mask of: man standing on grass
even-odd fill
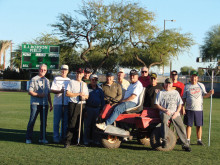
[[[81,133],[79,134],[83,135],[82,133],[83,127],[81,127],[81,130],[79,130],[80,115],[81,109],[82,111],[82,119],[81,123],[83,123],[83,118],[85,105],[86,101],[84,100],[88,99],[88,94],[89,96],[87,84],[86,83],[82,81],[82,79],[84,75],[84,70],[80,68],[77,70],[76,79],[77,80],[71,80],[68,85],[66,91],[66,96],[69,97],[70,97],[69,102],[68,121],[68,125],[67,134],[64,146],[64,148],[68,148],[71,144],[71,142],[72,140],[74,144],[77,144],[77,138],[79,131],[81,131]],[[82,135],[80,139],[84,139],[82,137]],[[82,110],[81,107],[81,103],[82,105]]]
[[[97,84],[98,80],[98,76],[94,74],[93,73],[90,77],[90,84],[88,84],[89,96],[89,97],[86,102],[85,110],[84,127],[84,137],[83,135],[84,141],[84,145],[89,145],[89,143],[93,143],[98,144],[98,140],[97,135],[94,128],[95,128],[96,119],[100,113],[100,112],[103,108],[105,103],[104,100],[104,94],[102,90]]]
[[[51,100],[50,91],[50,86],[49,81],[45,76],[45,75],[47,71],[47,65],[43,64],[42,63],[39,67],[38,75],[32,78],[30,82],[28,95],[31,95],[30,104],[31,104],[31,108],[30,117],[27,128],[26,138],[26,142],[27,144],[31,144],[32,142],[32,137],[34,125],[38,115],[40,112],[40,136],[39,143],[48,143],[48,142],[45,138],[45,141],[43,141],[43,130],[45,130],[44,134],[45,133],[46,134],[47,117],[48,111],[48,101],[50,105],[50,110],[51,112],[53,108]],[[43,121],[43,108],[45,111],[45,121]],[[45,125],[42,123],[45,122]],[[45,126],[43,129],[43,125]]]
[[[190,83],[186,84],[184,91],[183,98],[184,105],[186,102],[186,113],[184,117],[184,124],[187,125],[186,131],[187,133],[187,139],[190,144],[191,130],[193,124],[193,122],[196,127],[197,141],[197,145],[204,145],[201,139],[202,139],[202,135],[203,117],[203,98],[207,98],[214,94],[214,90],[210,90],[207,94],[204,84],[198,82],[198,72],[194,71],[191,71],[191,79]]]
[[[186,151],[190,152],[191,150],[187,141],[186,134],[185,126],[184,125],[181,117],[180,116],[180,111],[183,103],[181,98],[178,92],[177,91],[172,89],[172,84],[173,86],[172,79],[170,78],[166,78],[164,86],[165,90],[160,91],[157,95],[155,102],[156,106],[160,111],[160,117],[162,121],[161,126],[162,146],[163,148],[167,148],[167,141],[168,125],[168,121],[171,119],[173,123],[178,135],[182,142],[183,143],[182,148],[183,149]]]
[[[67,76],[69,71],[69,69],[68,65],[62,65],[61,68],[61,76],[59,76],[55,77],[51,87],[51,92],[55,94],[54,99],[54,103],[53,101],[54,107],[53,126],[53,142],[56,143],[63,142],[66,137],[67,128],[68,122],[68,107],[69,97],[65,96],[66,92],[67,86],[68,85],[70,80]],[[61,122],[61,126],[60,125]]]

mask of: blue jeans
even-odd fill
[[[58,142],[65,139],[66,137],[68,122],[68,105],[64,105],[64,110],[63,112],[62,105],[54,105],[54,109],[53,124],[53,140],[54,142]],[[60,125],[61,122],[61,127]]]
[[[88,143],[92,141],[93,139],[93,141],[97,141],[99,140],[95,137],[98,135],[95,135],[95,130],[94,132],[95,128],[96,118],[97,118],[100,112],[100,107],[95,108],[86,106],[85,111],[86,109],[84,120],[84,134],[83,139],[84,143]]]
[[[43,139],[43,105],[31,105],[30,109],[31,109],[29,122],[28,123],[26,137],[27,140],[32,140],[32,137],[34,125],[38,115],[40,112],[40,139]],[[45,134],[46,136],[46,131],[47,119],[48,109],[48,105],[45,105]]]
[[[126,109],[128,109],[136,106],[136,103],[129,101],[127,102],[123,102],[118,105],[115,107],[113,112],[110,117],[110,119],[109,117],[106,121],[106,125],[110,125],[116,120],[119,115],[126,111]]]

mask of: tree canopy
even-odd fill
[[[137,3],[130,3],[124,4],[123,2],[113,3],[106,5],[101,2],[103,1],[88,1],[90,2],[85,2],[79,10],[75,11],[75,18],[70,14],[59,14],[57,23],[51,25],[55,29],[54,33],[60,36],[62,43],[66,43],[75,48],[80,55],[80,58],[84,61],[86,65],[92,68],[96,71],[98,69],[111,69],[116,66],[131,67],[137,67],[146,66],[150,67],[154,65],[166,64],[170,58],[177,57],[180,52],[189,48],[193,43],[193,41],[190,34],[181,34],[175,30],[168,30],[160,32],[158,28],[151,23],[156,19],[154,13],[149,11],[142,7]]]
[[[214,61],[211,59],[216,59],[216,58],[220,59],[220,25],[215,25],[217,26],[213,26],[206,34],[205,41],[204,39],[204,44],[200,47],[202,58],[205,58],[203,59],[210,61]]]

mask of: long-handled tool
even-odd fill
[[[62,86],[62,92],[63,90],[62,95],[62,116],[61,129],[61,137],[63,141],[65,135],[63,134],[65,133],[64,130],[64,86]]]
[[[78,141],[77,145],[80,145],[80,141],[81,127],[82,113],[82,100],[81,98],[80,107],[80,117],[79,126],[78,137]],[[81,81],[81,92],[83,92],[83,84]]]
[[[46,135],[46,128],[45,130],[46,126],[45,128],[46,124],[46,120],[44,119],[46,119],[45,114],[45,98],[44,100],[45,95],[43,98],[43,139],[42,143],[45,144],[46,140],[45,133]],[[43,94],[45,94],[45,79],[43,79]]]

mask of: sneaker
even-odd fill
[[[128,141],[128,137],[124,137],[123,139],[124,141]]]
[[[204,146],[203,142],[199,140],[197,141],[197,145],[199,145]]]
[[[182,149],[186,151],[187,152],[191,152],[191,148],[188,146],[182,146]]]
[[[190,140],[187,140],[187,141],[190,146]]]
[[[45,138],[45,140],[41,140],[40,138],[39,143],[48,144],[48,142]]]
[[[31,140],[27,140],[26,138],[26,144],[31,144],[33,142]]]
[[[167,142],[168,141],[164,140],[162,142],[162,148],[167,148]]]
[[[103,123],[100,123],[96,124],[96,127],[104,131],[106,129],[106,125],[104,121]]]

